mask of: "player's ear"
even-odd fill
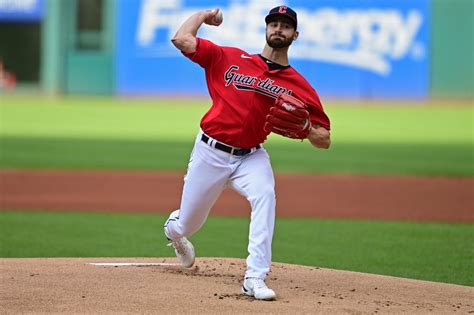
[[[296,40],[299,36],[299,32],[297,31],[295,31],[295,33],[293,37],[293,40]]]

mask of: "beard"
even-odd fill
[[[273,33],[272,35],[267,35],[266,38],[267,44],[272,48],[284,48],[288,47],[292,44],[293,40],[293,38],[291,37],[289,38],[277,37],[272,38]]]

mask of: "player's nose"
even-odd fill
[[[283,37],[283,34],[281,30],[275,30],[273,34],[271,35],[274,36],[278,36]]]

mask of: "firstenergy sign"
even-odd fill
[[[426,58],[426,43],[417,41],[417,34],[425,22],[423,13],[416,9],[401,10],[396,8],[378,8],[373,7],[359,8],[346,8],[327,6],[311,9],[286,3],[298,13],[298,28],[300,36],[291,47],[290,54],[292,59],[310,60],[346,66],[365,70],[383,77],[392,74],[392,62],[407,58],[417,61]],[[171,46],[170,39],[185,19],[198,10],[209,9],[209,7],[195,7],[185,6],[181,0],[143,0],[140,7],[135,39],[137,46],[142,48],[147,55],[158,57],[172,56],[179,53]],[[219,28],[211,27],[201,27],[199,35],[221,45],[239,47],[251,53],[260,52],[263,48],[265,27],[264,18],[270,8],[283,3],[276,4],[272,1],[251,0],[243,2],[232,2],[226,7],[222,7],[224,14],[224,22]]]

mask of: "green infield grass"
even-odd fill
[[[0,168],[122,169],[184,170],[199,126],[199,120],[209,106],[209,100],[150,99],[76,98],[37,98],[0,96]],[[306,142],[293,141],[272,134],[265,145],[270,153],[276,172],[299,172],[365,174],[386,174],[466,176],[474,176],[473,149],[474,139],[472,119],[474,112],[471,106],[455,106],[411,105],[385,103],[381,106],[367,106],[338,103],[325,105],[332,122],[332,146],[330,150],[315,150]]]
[[[410,278],[474,286],[474,257],[472,224],[445,224],[362,221],[304,219],[290,219],[278,218],[273,245],[273,261]],[[161,229],[166,216],[143,214],[116,214],[1,211],[0,216],[0,257],[171,257],[175,254],[167,245]],[[203,257],[227,257],[246,258],[248,218],[210,217],[203,228],[191,238],[196,248],[197,255]]]

